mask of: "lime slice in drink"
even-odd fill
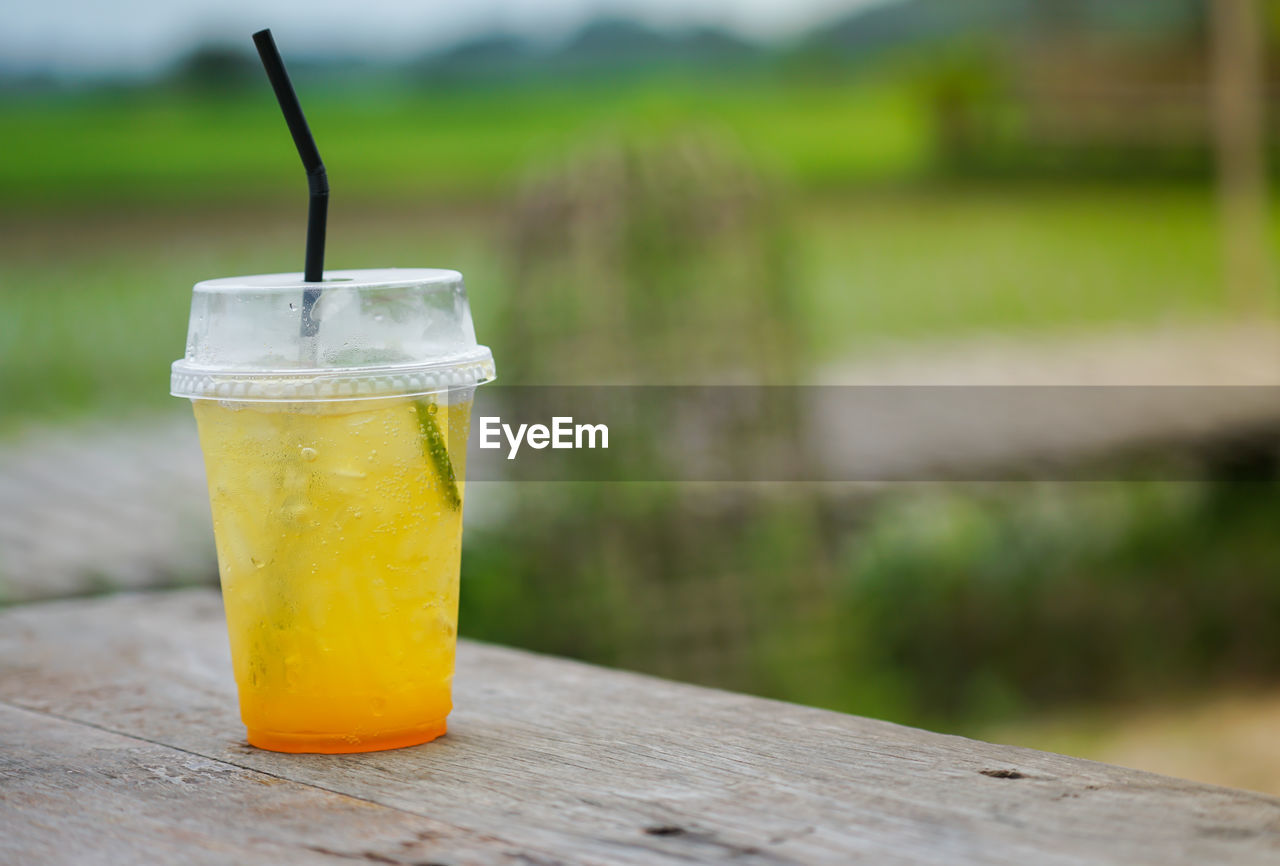
[[[461,499],[453,466],[449,454],[445,438],[436,419],[437,405],[429,400],[415,400],[414,405],[422,435],[422,444],[425,455],[428,459],[436,475],[444,501],[455,510],[461,507]]]

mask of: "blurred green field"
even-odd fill
[[[453,200],[502,197],[530,164],[552,159],[595,139],[657,136],[688,126],[711,128],[735,137],[762,165],[802,188],[813,189],[914,176],[929,166],[929,123],[907,84],[890,82],[789,83],[765,76],[746,82],[667,80],[660,76],[566,87],[540,86],[461,90],[401,86],[348,92],[330,87],[304,93],[305,109],[330,173],[335,202],[421,202],[429,196]],[[5,159],[0,164],[0,207],[47,210],[83,204],[253,204],[296,197],[305,191],[296,155],[266,82],[258,89],[214,96],[169,89],[103,91],[52,98],[12,97],[0,103],[0,128],[8,130]]]
[[[834,197],[796,197],[789,205],[794,214],[796,294],[806,336],[819,363],[870,350],[883,341],[976,334],[1152,325],[1216,318],[1228,311],[1218,281],[1213,204],[1208,194],[1186,190],[1041,190],[1026,195],[996,188],[937,192],[882,192]],[[190,192],[191,207],[83,211],[5,218],[0,243],[6,314],[0,318],[0,390],[4,398],[3,426],[12,427],[25,419],[167,404],[168,364],[182,353],[190,284],[206,277],[300,269],[304,209],[274,207],[250,211],[218,205]],[[332,207],[328,263],[335,268],[425,264],[459,268],[468,277],[479,332],[488,333],[511,288],[501,206],[349,205],[339,198]]]
[[[835,359],[891,339],[928,339],[963,334],[1152,324],[1219,316],[1227,310],[1220,286],[1214,202],[1208,190],[1194,186],[1067,184],[973,186],[940,181],[934,121],[918,76],[888,64],[873,72],[803,75],[758,71],[731,77],[651,74],[632,78],[485,87],[374,86],[304,88],[307,110],[327,163],[334,188],[328,261],[331,267],[432,264],[458,267],[469,277],[481,332],[515,289],[505,236],[508,205],[525,179],[562,166],[596,144],[669,139],[692,130],[727,143],[782,192],[794,239],[793,286],[811,358]],[[0,283],[9,305],[0,323],[0,390],[5,396],[1,428],[26,418],[165,403],[164,370],[180,350],[189,284],[208,276],[299,269],[305,213],[304,180],[278,110],[266,85],[222,92],[193,91],[176,85],[0,96],[0,127],[6,131],[6,158],[0,162]]]

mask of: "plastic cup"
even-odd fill
[[[278,751],[333,753],[371,751],[419,744],[443,735],[451,708],[467,433],[474,387],[494,377],[491,353],[476,341],[461,275],[452,270],[330,271],[324,284],[304,283],[299,273],[211,280],[195,285],[186,353],[173,367],[171,393],[192,399],[207,472],[221,582],[241,711],[251,745]],[[305,324],[301,311],[315,297]]]

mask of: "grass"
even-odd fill
[[[1030,195],[985,188],[940,193],[884,193],[795,201],[796,286],[804,327],[818,359],[834,359],[890,338],[924,339],[959,335],[1148,325],[1221,316],[1227,308],[1218,283],[1213,201],[1201,192],[1146,189],[1040,190]],[[5,427],[28,418],[167,403],[167,364],[181,355],[191,283],[212,276],[300,269],[302,207],[245,212],[202,202],[198,207],[37,216],[10,223],[0,235],[1,285],[7,308],[0,320],[0,381]],[[450,210],[345,204],[340,197],[333,206],[328,263],[339,268],[423,263],[456,267],[467,274],[480,333],[494,321],[508,289],[501,210],[492,206]]]
[[[94,214],[87,217],[33,221],[11,226],[0,243],[7,313],[0,318],[0,394],[4,395],[0,427],[21,424],[24,420],[174,405],[168,394],[168,364],[182,355],[192,284],[201,278],[301,268],[302,234],[298,213],[219,213],[203,208],[201,213]],[[334,266],[432,263],[462,268],[474,285],[479,316],[487,309],[495,263],[484,247],[485,232],[464,218],[420,219],[377,212],[354,219],[334,214],[329,261]]]
[[[803,209],[800,220],[805,288],[819,353],[838,354],[884,338],[926,339],[978,332],[1018,332],[1159,324],[1219,315],[1228,309],[1220,287],[1215,209],[1208,194],[1187,190],[1095,188],[1080,191],[1042,188],[1027,192],[1008,189],[964,190],[916,195],[873,195]]]
[[[808,340],[818,359],[835,358],[888,339],[926,339],[964,334],[1141,325],[1218,316],[1227,309],[1219,287],[1216,211],[1207,190],[1150,186],[907,188],[884,184],[928,177],[935,162],[929,113],[910,75],[888,69],[819,79],[754,73],[744,78],[671,76],[484,89],[440,90],[406,84],[349,92],[325,86],[305,93],[309,116],[320,140],[334,185],[328,262],[333,267],[428,263],[460,267],[468,276],[481,332],[512,290],[502,242],[504,205],[523,176],[597,141],[656,138],[678,130],[702,129],[731,140],[793,195],[796,294]],[[167,363],[181,353],[189,285],[207,276],[299,268],[304,184],[279,114],[265,87],[218,96],[171,89],[103,91],[39,97],[0,96],[0,124],[11,132],[0,168],[0,287],[8,305],[0,321],[0,428],[34,417],[164,402]]]
[[[908,89],[892,83],[842,81],[821,88],[762,77],[748,82],[659,78],[484,90],[435,90],[406,86],[350,93],[328,89],[305,93],[304,103],[340,200],[417,202],[428,196],[467,199],[500,196],[514,184],[531,161],[553,159],[588,140],[619,136],[652,136],[692,125],[723,132],[793,183],[813,188],[916,173],[928,165],[928,124]],[[104,203],[271,202],[298,195],[304,184],[276,105],[264,88],[210,99],[181,91],[153,90],[0,101],[0,125],[8,130],[6,158],[0,162],[0,202],[29,209],[57,209],[89,201]]]

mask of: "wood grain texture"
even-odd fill
[[[189,406],[173,406],[174,411],[126,417],[109,422],[88,420],[54,426],[37,426],[0,439],[0,602],[22,602],[115,590],[216,583],[217,573],[203,463]]]
[[[266,862],[281,864],[333,863],[349,859],[388,863],[427,862],[462,851],[477,862],[510,863],[517,859],[496,845],[433,820],[201,757],[138,739],[0,704],[0,863],[113,864],[131,862],[188,864]]]
[[[683,685],[485,645],[462,644],[450,734],[436,743],[399,751],[350,756],[286,756],[245,746],[236,711],[220,605],[215,592],[187,591],[45,604],[0,612],[0,700],[21,708],[28,725],[81,723],[89,736],[121,736],[180,751],[172,760],[207,760],[228,768],[228,799],[253,786],[248,771],[378,805],[411,820],[430,820],[442,840],[429,862],[467,863],[512,857],[535,863],[635,863],[731,861],[743,863],[1280,863],[1280,799],[1048,754],[939,735],[866,719]],[[43,837],[30,826],[61,821],[66,803],[55,798],[16,814],[11,798],[28,790],[21,773],[6,784],[0,828],[24,827],[22,846]],[[299,822],[339,836],[349,824],[352,843],[332,850],[370,850],[396,863],[416,860],[382,853],[382,836],[359,842],[354,819],[342,816],[339,804],[299,804]],[[279,840],[278,814],[264,809],[228,822],[227,832]],[[37,741],[25,747],[76,773],[89,758],[69,745]],[[190,791],[175,786],[162,813],[176,817],[200,808]],[[388,823],[387,841],[401,831]]]

